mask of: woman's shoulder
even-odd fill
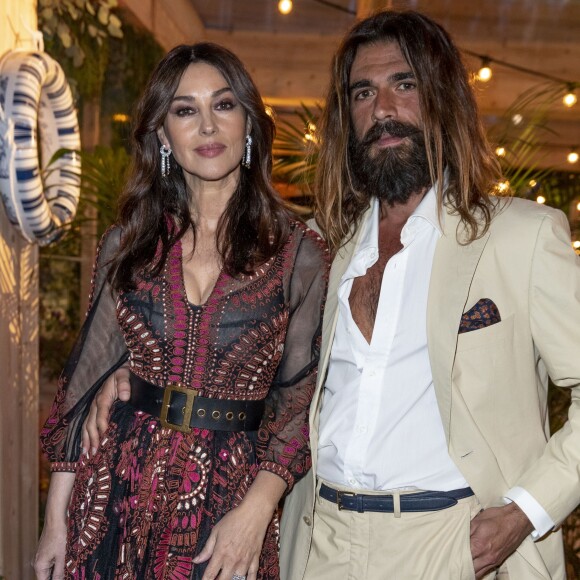
[[[302,221],[295,219],[290,219],[290,237],[298,252],[303,253],[307,253],[318,258],[323,262],[327,262],[329,258],[329,252],[327,244],[321,235]]]
[[[118,224],[113,224],[107,228],[101,237],[98,247],[97,252],[98,257],[106,260],[112,256],[118,249],[121,243],[122,229]]]

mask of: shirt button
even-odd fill
[[[375,377],[377,373],[375,373],[377,372],[373,370],[373,372],[372,370],[369,374],[369,377]]]
[[[312,521],[310,517],[308,516],[304,516],[303,519],[304,523],[308,526],[310,526],[312,525]]]
[[[356,429],[357,429],[357,432],[362,434],[367,432],[367,427],[364,425],[358,425]]]
[[[354,478],[349,478],[348,481],[349,484],[353,486],[355,486],[357,484],[357,480]]]

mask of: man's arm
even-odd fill
[[[84,454],[88,454],[89,449],[92,455],[96,453],[100,440],[105,433],[108,427],[111,408],[115,400],[128,401],[131,393],[129,378],[130,373],[128,366],[122,366],[109,376],[94,398],[90,408],[89,413],[83,425],[82,434],[82,449]]]
[[[563,520],[580,501],[580,481],[577,467],[580,463],[580,360],[577,355],[578,326],[580,322],[580,264],[571,247],[567,220],[561,212],[549,211],[539,228],[532,261],[529,293],[530,307],[530,326],[534,342],[554,384],[572,389],[572,401],[568,423],[550,439],[543,454],[506,494],[506,500],[514,500],[506,506],[486,509],[473,519],[471,529],[471,547],[477,579],[482,577],[502,564],[531,532],[536,540]]]

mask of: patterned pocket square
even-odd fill
[[[498,308],[492,300],[487,298],[482,298],[467,312],[465,312],[462,316],[458,332],[460,334],[480,329],[497,323],[501,321],[501,317]]]

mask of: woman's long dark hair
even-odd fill
[[[501,176],[499,165],[485,135],[467,73],[458,50],[445,30],[431,19],[414,11],[401,12],[385,11],[376,14],[356,24],[346,36],[334,59],[325,110],[318,125],[321,144],[317,170],[315,197],[315,216],[331,249],[335,251],[349,239],[369,202],[367,195],[357,191],[354,185],[348,147],[352,125],[350,116],[349,83],[351,69],[360,46],[384,42],[396,42],[418,81],[419,98],[432,183],[437,184],[437,198],[440,211],[445,203],[460,216],[471,241],[484,234],[489,226],[493,204],[490,197]]]
[[[195,225],[191,218],[190,200],[182,170],[172,158],[169,176],[161,177],[158,130],[163,124],[182,76],[190,64],[204,63],[214,67],[223,75],[251,122],[252,160],[250,168],[241,167],[239,182],[220,220],[217,233],[217,243],[225,271],[232,276],[242,273],[249,273],[276,253],[286,241],[289,229],[288,213],[270,181],[272,161],[271,152],[275,130],[273,121],[267,114],[258,90],[240,60],[226,48],[210,43],[200,43],[189,46],[183,45],[171,50],[153,72],[138,106],[133,135],[133,164],[127,184],[120,201],[118,222],[122,228],[121,245],[110,263],[108,278],[116,290],[128,290],[134,288],[136,274],[144,269],[155,277],[164,267],[170,248],[192,227],[195,241]]]

